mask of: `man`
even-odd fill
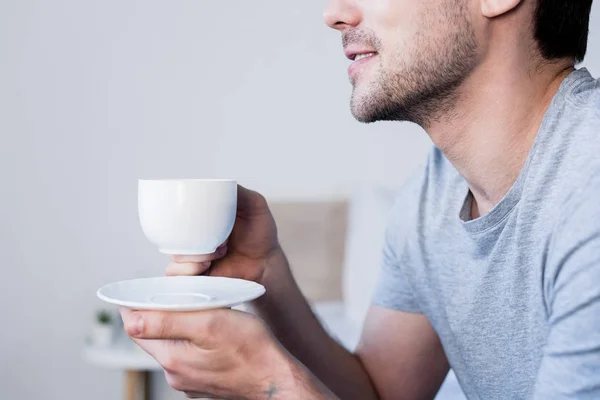
[[[405,186],[391,213],[384,252],[383,274],[356,354],[349,354],[324,332],[295,284],[278,241],[276,228],[264,198],[240,187],[238,217],[230,240],[216,254],[206,257],[176,257],[167,270],[170,275],[208,274],[253,279],[267,287],[267,295],[254,304],[260,318],[229,310],[187,314],[122,311],[128,333],[164,366],[169,384],[193,397],[212,396],[234,399],[433,399],[451,365],[469,399],[600,399],[600,84],[586,71],[573,68],[585,55],[591,0],[333,0],[325,14],[328,25],[342,33],[346,55],[355,61],[348,71],[353,85],[352,112],[362,122],[385,120],[411,121],[423,126],[435,144],[425,169]]]

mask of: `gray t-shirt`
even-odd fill
[[[471,197],[466,182],[438,149],[433,150],[423,171],[404,187],[394,206],[387,231],[382,274],[373,303],[388,308],[424,314],[438,333],[449,361],[467,397],[471,399],[600,399],[600,82],[593,79],[586,69],[573,72],[562,84],[546,114],[524,168],[511,190],[489,214],[474,220],[468,219]]]

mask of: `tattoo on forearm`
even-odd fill
[[[276,385],[273,383],[271,383],[271,384],[268,391],[265,392],[266,398],[268,400],[272,400],[278,391]]]

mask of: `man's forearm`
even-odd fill
[[[322,382],[341,399],[377,399],[376,395],[370,380],[360,361],[357,357],[346,350],[328,335],[314,315],[291,275],[285,256],[282,251],[275,254],[269,261],[263,281],[267,289],[267,294],[255,302],[255,310],[268,324],[276,337],[291,354],[302,363]]]

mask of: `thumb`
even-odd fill
[[[175,312],[141,311],[122,310],[121,313],[127,334],[133,338],[140,339],[167,340],[186,340],[196,342],[202,342],[209,328],[213,322],[214,313],[208,312],[187,312],[189,313]]]

